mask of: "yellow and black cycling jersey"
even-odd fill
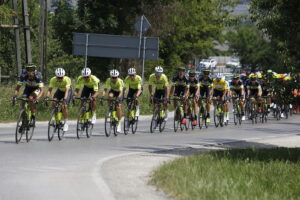
[[[127,88],[136,90],[137,89],[141,89],[142,87],[142,80],[140,76],[139,75],[135,75],[135,79],[133,80],[129,77],[131,76],[128,76],[126,77],[124,83],[125,81],[125,87]]]
[[[58,77],[54,77],[50,79],[49,89],[50,88],[58,87],[57,88],[57,89],[63,92],[65,92],[67,88],[70,88],[71,86],[71,79],[69,77],[65,76],[64,76],[62,81],[60,81],[56,78]]]
[[[184,75],[183,78],[180,78],[179,75],[175,75],[172,80],[172,86],[179,87],[189,87],[189,84],[187,79]]]
[[[100,80],[95,76],[93,75],[91,75],[89,80],[88,78],[88,80],[82,76],[79,76],[77,80],[76,86],[75,87],[76,89],[80,89],[82,86],[86,86],[87,88],[91,88],[95,91],[98,91],[99,87]]]
[[[219,80],[215,79],[213,81],[213,88],[214,90],[223,91],[228,89],[227,86],[227,84],[225,79],[222,79],[218,81]]]
[[[199,79],[200,86],[201,88],[205,87],[209,87],[209,88],[213,87],[213,80],[211,78],[205,79],[202,77]]]
[[[107,78],[106,83],[105,81],[104,89],[110,89],[116,92],[118,92],[122,91],[124,87],[124,83],[122,79],[118,78],[117,79],[115,83],[113,82],[111,78]]]
[[[240,90],[244,88],[244,86],[242,82],[240,80],[236,83],[232,80],[230,84],[230,89],[233,90]]]
[[[154,86],[155,86],[156,90],[164,90],[167,85],[168,87],[168,79],[166,75],[164,74],[163,74],[158,78],[160,79],[157,79],[155,74],[154,73],[150,75],[149,80],[149,85]]]
[[[33,78],[29,78],[29,77],[25,71],[24,73],[22,73],[18,81],[17,85],[21,85],[19,86],[25,85],[25,87],[32,88],[39,88],[44,87],[44,84],[42,80],[42,76],[40,72],[36,72]]]

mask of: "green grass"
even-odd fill
[[[271,200],[300,199],[300,148],[291,149],[283,148],[277,148],[275,149],[255,149],[231,150],[214,152],[190,156],[178,159],[162,166],[154,172],[151,182],[161,189],[167,194],[177,199],[184,200],[221,200],[225,199],[236,200]]]
[[[7,85],[1,85],[0,88],[1,93],[0,98],[0,122],[12,122],[16,121],[19,113],[20,107],[17,103],[14,107],[12,104],[11,98],[12,98],[15,85],[9,84]],[[147,88],[145,87],[143,94],[140,99],[141,104],[140,106],[141,114],[151,114],[152,112],[151,106],[149,103],[149,93]],[[47,107],[47,106],[42,102],[37,105],[37,120],[42,121],[49,120],[50,110],[50,106]],[[71,103],[69,106],[69,119],[76,119],[79,107],[79,104],[75,105]],[[107,104],[105,103],[101,106],[98,100],[97,109],[97,118],[104,117],[105,111],[107,107]],[[20,94],[24,93],[23,92],[23,86],[20,91]],[[125,103],[123,103],[123,110],[125,110]]]

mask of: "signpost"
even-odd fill
[[[145,33],[151,26],[144,14],[135,24],[135,29],[140,32],[139,36],[134,36],[112,35],[102,34],[80,33],[73,33],[73,54],[85,56],[85,68],[87,65],[87,56],[99,57],[120,58],[142,59],[142,78],[144,82],[144,69],[145,59],[152,60],[158,59],[159,45],[159,38],[155,37],[143,37],[143,33]]]

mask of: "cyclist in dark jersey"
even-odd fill
[[[179,67],[178,70],[177,74],[173,77],[172,81],[171,94],[173,94],[175,98],[176,97],[183,97],[183,98],[187,97],[188,88],[189,86],[187,78],[185,76],[185,68],[183,67]],[[187,108],[186,101],[184,101],[184,116],[181,123],[184,124],[186,124],[186,118]],[[176,108],[177,104],[177,100],[174,100],[174,108]]]
[[[36,107],[35,105],[42,96],[44,91],[44,84],[42,80],[42,76],[40,72],[37,72],[37,66],[33,64],[29,64],[25,66],[25,70],[21,75],[14,91],[14,94],[13,99],[17,99],[16,98],[22,85],[26,86],[25,87],[24,91],[22,96],[27,98],[32,101],[30,102],[29,103],[30,109],[32,114],[31,118],[33,123],[35,123],[35,119]]]
[[[206,118],[208,124],[210,121],[210,108],[212,92],[213,80],[209,77],[210,73],[210,70],[208,69],[204,69],[202,73],[202,77],[199,79],[200,87],[200,96],[202,97],[207,97],[206,102],[207,115]]]
[[[230,84],[230,89],[232,93],[232,101],[234,105],[236,100],[235,97],[241,98],[240,99],[240,104],[239,102],[242,112],[242,120],[245,120],[245,116],[244,114],[245,110],[245,106],[244,102],[245,92],[243,83],[240,79],[240,76],[236,74],[235,74]]]
[[[198,106],[198,102],[200,91],[200,86],[198,80],[196,78],[196,71],[192,70],[190,71],[189,72],[189,77],[188,84],[189,82],[189,87],[188,91],[189,97],[194,97],[193,102],[194,109],[195,113],[193,124],[193,126],[196,126],[198,124],[197,120]]]

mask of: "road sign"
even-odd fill
[[[142,58],[144,49],[145,47],[145,59],[152,60],[156,60],[158,57],[159,39],[154,37],[148,37],[142,40],[142,44],[140,49],[139,47],[140,37],[136,36],[109,35],[103,34],[88,34],[88,38],[86,33],[73,33],[73,54],[78,55],[98,57],[121,58],[130,58],[135,59]],[[139,49],[141,51],[139,54]]]
[[[145,16],[143,15],[136,23],[134,26],[135,26],[135,30],[138,32],[145,33],[151,26],[151,25]]]

